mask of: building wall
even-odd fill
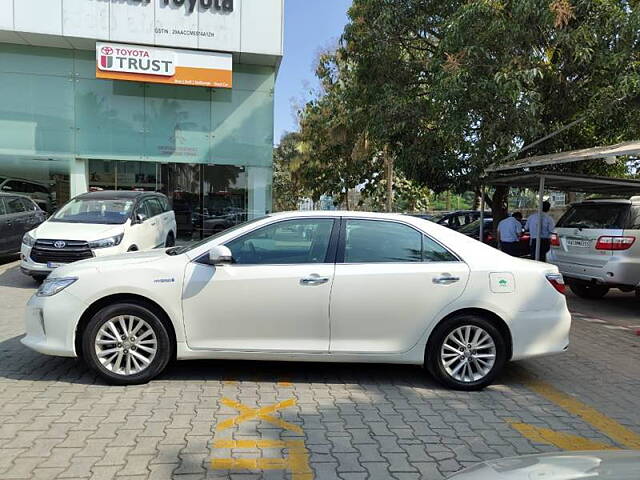
[[[195,87],[160,85],[95,79],[95,53],[86,51],[0,44],[0,155],[43,157],[156,161],[161,162],[205,163],[271,167],[273,138],[273,94],[276,68],[267,66],[234,65],[234,88],[229,90]]]

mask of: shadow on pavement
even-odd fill
[[[216,381],[274,383],[278,382],[338,384],[387,384],[436,390],[445,390],[423,369],[417,366],[407,365],[336,363],[279,362],[223,360],[172,361],[163,374],[150,383],[161,382]],[[0,378],[30,381],[55,381],[76,384],[89,384],[108,385],[100,378],[80,360],[42,355],[27,348],[20,343],[22,335],[0,342]],[[521,366],[514,364],[508,364],[496,384],[518,383],[523,372]]]
[[[4,270],[0,270],[0,287],[5,287],[21,289],[33,289],[37,288],[39,284],[35,280],[21,272],[19,265],[15,265]]]

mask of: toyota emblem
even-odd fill
[[[54,247],[58,249],[62,249],[66,246],[66,242],[62,241],[57,241],[53,243]]]
[[[113,49],[112,47],[104,46],[106,47],[102,47],[101,52],[106,55],[110,55],[113,53]]]

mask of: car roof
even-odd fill
[[[148,195],[165,196],[158,192],[138,191],[112,191],[106,190],[104,191],[98,191],[85,193],[78,196],[75,198],[102,200],[136,199],[144,195]]]

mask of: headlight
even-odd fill
[[[96,241],[89,242],[89,247],[93,249],[94,248],[98,249],[101,248],[107,248],[116,246],[120,244],[123,238],[124,233]]]
[[[46,279],[41,285],[36,292],[36,296],[41,297],[49,297],[54,295],[58,293],[77,281],[77,278],[73,277],[68,277],[66,278],[60,278]]]
[[[22,241],[22,243],[28,247],[33,247],[35,243],[35,239],[28,233],[27,233],[23,236]]]

